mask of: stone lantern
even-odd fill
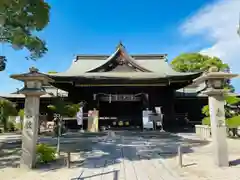
[[[214,152],[214,157],[216,165],[220,167],[225,166],[229,166],[228,155],[227,143],[226,138],[227,136],[225,120],[225,112],[224,107],[225,101],[224,97],[228,92],[228,91],[224,89],[224,83],[228,80],[230,79],[239,76],[236,74],[232,74],[224,72],[219,72],[217,68],[215,67],[211,67],[208,72],[204,74],[200,77],[194,80],[195,85],[196,84],[200,84],[205,82],[206,86],[206,90],[201,93],[208,95],[209,107],[210,115],[211,129],[212,137]]]
[[[31,68],[30,68],[28,73],[20,74],[15,74],[10,76],[11,78],[25,82],[24,83],[24,88],[18,92],[25,95],[24,119],[23,123],[22,136],[22,153],[20,165],[22,167],[31,169],[35,167],[36,163],[36,146],[38,138],[39,115],[40,96],[45,94],[46,93],[44,89],[43,90],[42,85],[53,80],[44,74],[38,72],[38,69],[37,69],[33,67]]]

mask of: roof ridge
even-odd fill
[[[162,59],[166,59],[167,55],[168,54],[128,54],[130,57],[136,60],[145,59],[145,58],[150,59],[155,59],[157,60]],[[84,55],[77,55],[76,59],[75,60],[75,61],[80,60],[85,60],[83,59],[90,60],[105,60],[111,56],[112,55],[101,55],[95,54],[97,55],[86,54],[82,54]]]

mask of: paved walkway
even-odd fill
[[[132,144],[129,143],[123,139],[119,140],[106,142],[101,142],[97,148],[99,150],[90,154],[94,157],[88,157],[87,160],[80,171],[80,174],[70,180],[84,180],[89,178],[91,180],[173,180],[178,179],[171,174],[165,167],[161,162],[159,156],[156,154],[149,154],[148,151],[151,146],[144,141],[139,141],[139,140]],[[99,154],[100,158],[96,155]],[[107,151],[108,153],[103,154]]]
[[[228,139],[229,153],[229,160],[232,161],[233,166],[226,168],[218,168],[213,164],[212,143],[199,141],[193,134],[188,134],[182,133],[177,135],[157,132],[130,132],[117,132],[115,137],[106,138],[93,135],[89,135],[85,133],[81,135],[77,133],[62,138],[61,143],[61,150],[73,152],[71,156],[73,162],[70,170],[62,163],[56,163],[52,166],[31,171],[27,171],[16,167],[19,161],[20,153],[21,143],[12,143],[14,138],[7,138],[8,144],[3,145],[0,149],[0,179],[3,177],[8,180],[87,180],[168,180],[223,180],[240,180],[239,167],[240,169],[239,153],[240,141],[236,139]],[[184,145],[183,168],[178,168],[176,159],[177,149],[179,144]],[[38,141],[56,146],[56,140],[50,137],[41,137]],[[85,159],[84,165],[78,162],[83,159]],[[160,158],[159,155],[160,154],[165,159]]]
[[[157,145],[153,142],[148,142],[143,138],[127,136],[117,135],[118,136],[104,139],[96,138],[91,146],[91,150],[87,151],[80,156],[79,152],[72,155],[72,159],[73,163],[70,169],[63,167],[53,170],[48,169],[46,170],[28,171],[24,171],[18,168],[7,167],[7,168],[0,169],[0,177],[4,177],[9,180],[13,179],[16,180],[65,180],[179,180],[179,178],[165,167],[158,154],[159,150],[155,153],[154,149]],[[86,161],[79,167],[77,162],[82,158]],[[167,137],[161,141],[170,140]]]
[[[16,134],[12,133],[8,133],[4,134],[0,134],[0,142],[11,141],[19,140],[20,137],[21,139],[21,135]]]
[[[240,139],[227,139],[228,147],[229,161],[231,165],[230,167],[222,167],[220,168],[215,165],[214,160],[213,150],[213,146],[212,142],[204,146],[194,147],[191,148],[192,152],[187,154],[183,154],[183,168],[179,168],[176,164],[176,158],[174,157],[166,158],[165,161],[171,169],[179,174],[183,180],[236,180],[240,180],[240,143]],[[193,135],[187,135],[182,134],[183,137],[198,139]]]

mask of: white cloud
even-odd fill
[[[207,54],[212,56],[216,56],[222,59],[222,60],[230,65],[232,72],[239,72],[240,58],[240,38],[237,33],[237,26],[239,21],[240,5],[240,0],[221,0],[211,4],[207,5],[201,9],[195,14],[184,22],[181,27],[181,29],[184,35],[200,35],[214,44],[210,47],[207,47],[201,50],[201,53]]]

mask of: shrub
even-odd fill
[[[9,129],[8,126],[8,120],[9,116],[15,116],[17,113],[15,106],[15,104],[5,99],[0,98],[0,123],[3,125],[5,133]]]
[[[226,119],[226,124],[228,128],[236,128],[240,126],[240,115],[238,116],[236,116]],[[205,117],[204,119],[203,117],[202,124],[205,125],[209,125],[209,127],[211,123],[210,122],[210,117]]]
[[[56,154],[55,156],[56,151],[55,148],[50,146],[46,144],[38,144],[37,147],[37,151],[36,149],[37,155],[37,161],[41,163],[47,163],[52,161],[56,159]]]
[[[210,117],[206,117],[202,119],[202,123],[203,125],[207,125],[210,126]]]
[[[7,130],[10,132],[12,132],[16,130],[15,123],[12,121],[7,121]]]
[[[15,124],[14,127],[15,125],[15,130],[22,130],[22,123],[15,123]]]
[[[24,119],[24,115],[25,115],[24,109],[20,109],[18,113],[18,116],[20,116],[20,119],[23,120]]]
[[[207,117],[211,116],[210,115],[209,110],[209,105],[205,105],[202,109],[202,114],[203,114]]]
[[[18,116],[20,116],[20,122],[17,126],[18,129],[21,130],[22,130],[23,126],[24,115],[25,115],[24,109],[20,109],[18,113]]]
[[[238,128],[236,127],[240,126],[240,114],[239,116],[235,116],[231,118],[228,118],[226,121],[227,126],[230,128]]]

